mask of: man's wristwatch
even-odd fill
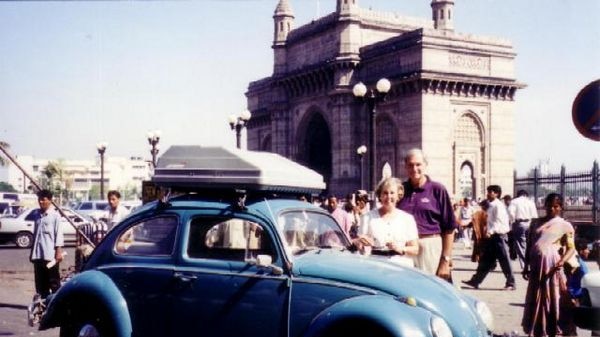
[[[442,255],[441,258],[441,260],[445,260],[443,261],[450,263],[451,261],[451,256],[446,255]]]

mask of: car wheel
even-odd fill
[[[109,337],[114,336],[114,329],[112,329],[112,325],[105,315],[94,315],[80,314],[78,318],[71,317],[65,320],[60,327],[60,337]]]
[[[27,232],[20,232],[16,234],[15,238],[15,242],[17,246],[17,247],[24,248],[29,248],[32,246],[33,242],[33,236],[31,233]]]

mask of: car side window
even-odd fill
[[[28,215],[26,215],[25,220],[28,221],[34,221],[35,219],[35,214],[36,212],[34,211],[30,211]]]
[[[130,227],[119,235],[115,248],[115,252],[120,255],[151,256],[164,256],[171,255],[173,251],[178,224],[178,218],[174,216],[162,216],[145,220]]]
[[[95,204],[95,209],[98,210],[104,210],[108,207],[108,203],[100,202]]]
[[[197,218],[192,220],[190,228],[190,236],[188,242],[188,256],[192,258],[199,258],[242,261],[253,258],[260,254],[270,255],[275,259],[271,242],[268,236],[260,225],[254,222],[236,218],[225,219],[205,218]]]
[[[89,202],[85,202],[83,203],[79,206],[79,210],[91,210],[93,205],[91,205],[93,204]]]

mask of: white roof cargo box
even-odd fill
[[[322,175],[275,153],[227,149],[220,147],[182,146],[172,146],[159,158],[152,180],[158,186],[191,189],[217,189],[224,188],[247,189],[288,193],[304,193],[317,194],[326,188]]]

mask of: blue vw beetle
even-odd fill
[[[308,337],[397,336],[411,337],[490,336],[493,329],[492,315],[486,304],[462,293],[444,281],[411,268],[402,267],[382,258],[363,256],[353,252],[349,241],[334,219],[325,211],[309,203],[281,197],[281,193],[246,191],[219,193],[184,193],[172,198],[145,204],[113,229],[93,252],[82,271],[67,282],[51,297],[40,324],[40,330],[59,326],[61,337],[88,336],[161,336],[304,336]]]

